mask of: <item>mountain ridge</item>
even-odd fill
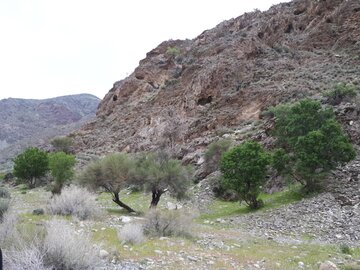
[[[200,154],[209,143],[220,136],[231,136],[239,142],[244,138],[242,133],[249,128],[255,128],[254,137],[261,140],[266,138],[265,127],[250,127],[261,119],[261,112],[278,103],[294,101],[304,97],[313,97],[318,98],[338,82],[360,84],[360,70],[356,68],[360,62],[360,28],[360,1],[330,0],[323,1],[297,0],[292,2],[279,4],[264,12],[255,11],[221,23],[214,28],[205,31],[193,40],[171,40],[163,42],[157,47],[149,52],[132,74],[123,80],[116,82],[101,102],[95,119],[73,134],[77,151],[81,155],[99,155],[119,151],[135,152],[152,150],[164,142],[173,145],[178,157],[185,161],[189,159],[197,161],[201,159]]]
[[[48,141],[51,137],[65,135],[78,128],[83,124],[95,116],[95,112],[100,100],[95,96],[88,94],[80,94],[78,95],[71,95],[45,99],[32,99],[10,98],[0,100],[0,168],[6,169],[11,167],[11,159],[25,148],[29,146],[40,145]]]

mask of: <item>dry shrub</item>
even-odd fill
[[[144,233],[143,228],[141,224],[134,223],[130,223],[128,224],[127,224],[118,231],[118,236],[120,240],[124,243],[137,244],[139,244],[145,241]]]
[[[29,244],[29,245],[24,247],[18,248],[12,247],[11,249],[4,252],[4,269],[13,270],[20,270],[24,269],[29,270],[50,270],[54,268],[49,267],[45,267],[43,261],[44,257],[44,253],[38,246],[33,244]]]
[[[102,213],[101,209],[97,205],[95,200],[96,196],[84,188],[79,187],[75,186],[70,186],[63,189],[60,195],[56,195],[51,199],[49,203],[48,210],[51,214],[58,215],[71,215],[76,217],[82,220],[99,217]]]
[[[174,210],[161,212],[158,210],[153,209],[148,212],[144,226],[144,233],[147,235],[157,237],[162,237],[177,236],[190,237],[193,225],[193,215],[180,210]]]
[[[66,221],[54,219],[47,223],[46,227],[47,231],[47,235],[45,236],[44,243],[45,254],[44,259],[46,265],[50,265],[56,269],[70,270],[74,269],[78,270],[93,269],[99,265],[100,261],[97,248],[94,248],[87,236],[78,234],[76,232]]]
[[[11,211],[9,211],[4,214],[1,224],[0,222],[0,246],[2,247],[6,247],[9,245],[14,245],[14,244],[19,242],[19,233],[17,229],[16,230],[17,216]]]

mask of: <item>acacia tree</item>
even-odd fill
[[[134,179],[135,171],[135,163],[132,157],[124,153],[117,153],[109,155],[102,159],[90,163],[80,175],[79,178],[79,182],[93,188],[97,188],[101,187],[112,195],[112,199],[114,203],[125,209],[129,212],[137,212],[121,201],[119,194],[121,190],[130,184],[132,179]]]
[[[30,188],[34,188],[36,184],[36,180],[45,175],[49,168],[48,166],[49,164],[47,153],[38,148],[34,147],[30,147],[20,154],[14,159],[14,176],[19,177],[17,178],[23,179],[28,183]]]
[[[139,158],[137,164],[137,184],[143,186],[147,192],[148,191],[152,193],[152,199],[150,204],[150,208],[156,208],[162,195],[166,192],[170,192],[170,195],[180,199],[184,197],[192,179],[193,173],[191,166],[183,166],[179,160],[171,159],[169,154],[164,151],[161,152],[153,153],[147,153]]]
[[[220,170],[223,175],[222,184],[226,188],[231,189],[238,193],[240,200],[243,200],[251,208],[255,209],[259,208],[263,205],[262,201],[257,199],[260,192],[261,187],[266,181],[267,166],[270,162],[270,155],[265,152],[265,151],[259,143],[251,141],[247,141],[233,148],[223,154],[220,161]]]
[[[356,154],[348,138],[336,120],[334,112],[329,108],[322,108],[321,104],[317,101],[308,99],[304,99],[292,105],[284,105],[276,107],[272,109],[276,118],[274,132],[278,145],[282,151],[278,150],[274,160],[280,169],[277,168],[280,173],[288,174],[303,185],[307,191],[315,191],[321,187],[321,180],[325,178],[328,173],[339,165],[347,162],[353,159]]]
[[[53,177],[55,181],[55,184],[52,191],[53,194],[60,193],[65,182],[69,180],[73,177],[74,173],[74,172],[73,168],[76,162],[75,157],[74,155],[67,154],[63,152],[57,152],[49,155],[49,168]]]

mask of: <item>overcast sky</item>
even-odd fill
[[[111,88],[113,83],[129,75],[149,51],[165,40],[193,38],[205,30],[212,28],[219,23],[255,9],[266,10],[272,5],[289,0],[184,0],[180,1],[158,0],[40,0],[0,0],[0,99],[11,97],[22,98],[47,98],[64,95],[82,93],[90,93],[102,98]]]

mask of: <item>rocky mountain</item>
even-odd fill
[[[98,105],[100,101],[97,97],[87,94],[81,94],[77,95],[73,95],[41,100],[23,99],[12,98],[0,100],[0,169],[4,169],[10,167],[10,160],[17,154],[26,147],[32,145],[38,145],[47,142],[47,140],[55,136],[65,135],[76,129],[94,117]]]
[[[200,159],[200,154],[209,142],[220,136],[230,136],[236,140],[241,140],[249,134],[261,139],[266,136],[265,129],[259,120],[263,110],[272,105],[298,99],[306,96],[319,97],[333,85],[339,82],[360,84],[360,4],[358,0],[297,0],[273,6],[266,12],[255,11],[221,23],[213,29],[205,31],[193,40],[172,40],[163,42],[156,48],[149,52],[130,76],[116,83],[101,102],[95,119],[73,135],[76,139],[76,148],[82,157],[117,151],[135,151],[152,149],[163,143],[171,144],[182,159],[196,161]],[[352,128],[356,130],[359,123],[353,120]]]

